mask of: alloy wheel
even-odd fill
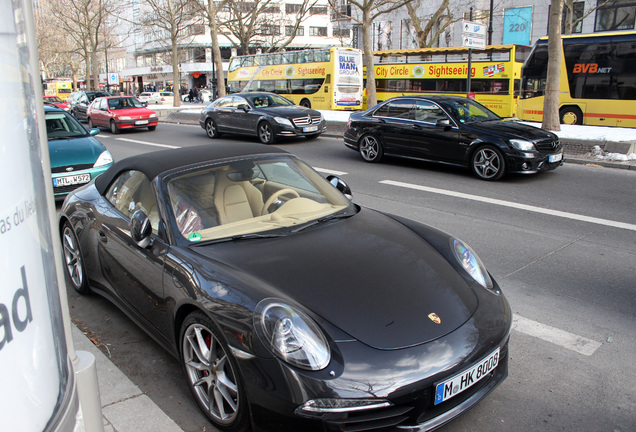
[[[364,160],[371,162],[377,162],[381,159],[383,152],[382,147],[378,139],[371,135],[367,135],[361,139],[359,146],[359,151]]]
[[[473,158],[472,168],[476,175],[481,178],[487,180],[495,180],[499,178],[503,175],[504,167],[504,162],[500,153],[493,148],[489,147],[483,147],[476,152]]]
[[[183,361],[188,379],[195,395],[210,417],[221,425],[228,425],[235,421],[239,415],[240,402],[239,387],[236,374],[225,349],[209,327],[203,324],[196,322],[186,327],[182,340]]]

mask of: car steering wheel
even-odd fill
[[[301,196],[294,190],[289,188],[285,188],[277,191],[272,194],[266,201],[261,211],[261,215],[265,215],[267,213],[267,209],[282,195],[288,194],[292,195],[296,198],[298,198]]]

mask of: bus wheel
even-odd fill
[[[258,124],[257,130],[257,134],[260,141],[264,144],[271,144],[275,142],[275,137],[271,126],[266,120]]]
[[[383,148],[378,138],[373,135],[368,134],[362,137],[359,142],[358,147],[359,147],[359,151],[364,160],[368,162],[379,162],[383,155]]]
[[[302,101],[301,99],[300,106],[302,106],[307,108],[311,108],[311,102],[307,99],[303,99]]]
[[[583,116],[581,111],[578,107],[574,106],[565,106],[560,109],[560,124],[580,125],[584,124],[583,123]]]

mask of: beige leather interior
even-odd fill
[[[214,200],[218,213],[220,223],[225,224],[255,217],[259,215],[264,203],[261,192],[252,184],[248,181],[231,181],[227,175],[227,170],[217,174],[214,196]]]

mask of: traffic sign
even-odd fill
[[[107,84],[110,85],[118,85],[119,83],[119,74],[117,73],[111,73],[109,74],[108,75],[108,80]]]
[[[486,43],[486,27],[484,24],[480,23],[463,20],[462,23],[462,47],[466,48],[479,49],[485,49]]]
[[[463,44],[462,42],[462,47],[466,48],[477,49],[485,49],[486,45],[486,43],[485,38],[474,37],[470,36],[463,36],[462,38]]]

